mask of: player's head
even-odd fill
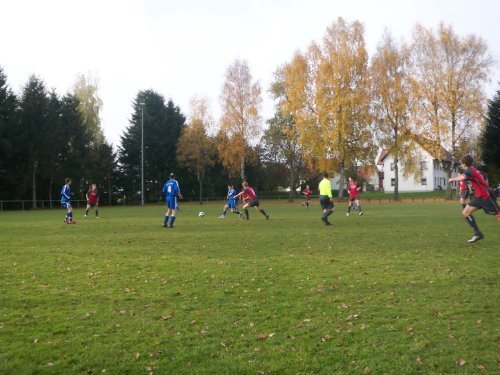
[[[353,178],[351,177],[349,177],[349,182],[352,182],[353,180]]]
[[[242,184],[243,187],[246,188],[249,186],[248,182],[244,181]]]
[[[171,172],[169,175],[170,180],[171,179],[175,178],[175,173]]]
[[[328,172],[324,172],[323,175],[324,178],[328,178],[329,176]]]
[[[462,156],[460,160],[461,164],[465,165],[467,167],[472,166],[473,162],[473,161],[472,157],[468,154],[463,156]]]
[[[233,188],[234,185],[231,183],[230,183],[227,185],[229,189]]]
[[[66,178],[65,180],[65,184],[71,184],[72,181],[71,178]]]
[[[96,184],[92,184],[91,187],[92,190],[96,190],[97,187]]]

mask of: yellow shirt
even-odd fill
[[[319,184],[319,195],[328,196],[329,198],[333,198],[332,197],[331,183],[329,179],[325,178],[323,178],[323,179]]]

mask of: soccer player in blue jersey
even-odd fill
[[[218,219],[224,219],[228,209],[231,209],[231,213],[232,212],[239,215],[241,214],[237,208],[238,202],[238,198],[234,198],[237,194],[237,192],[234,188],[234,184],[228,184],[228,191],[226,199],[227,201],[225,205],[221,215]]]
[[[71,202],[71,196],[72,194],[71,189],[71,185],[72,181],[70,177],[65,179],[65,184],[62,189],[61,192],[61,205],[62,207],[67,209],[67,213],[64,222],[68,224],[76,224],[76,220],[75,222],[72,217],[73,216]]]
[[[176,217],[177,209],[177,199],[178,197],[182,199],[182,193],[181,195],[179,184],[177,180],[175,180],[175,174],[170,172],[169,179],[163,186],[162,192],[165,196],[167,207],[167,211],[164,218],[163,227],[168,228],[172,228]]]

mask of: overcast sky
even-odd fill
[[[273,115],[273,103],[267,93],[273,74],[277,67],[291,59],[295,51],[304,49],[313,41],[320,41],[328,27],[340,16],[349,22],[357,20],[365,24],[365,38],[370,56],[386,28],[398,39],[409,40],[416,22],[435,29],[441,21],[451,26],[460,35],[474,34],[483,38],[488,45],[490,53],[496,62],[487,92],[490,97],[499,89],[500,73],[500,0],[352,0],[346,1],[326,0],[107,0],[0,0],[0,63],[8,79],[9,85],[17,94],[26,83],[30,74],[38,75],[50,89],[54,88],[61,96],[70,91],[79,74],[90,74],[99,79],[99,94],[103,102],[101,117],[103,130],[108,141],[117,146],[131,116],[133,99],[140,90],[152,89],[177,104],[186,115],[189,101],[194,94],[209,97],[212,115],[217,119],[221,112],[219,99],[226,69],[237,59],[247,61],[254,79],[259,80],[263,88],[263,118],[267,119]]]

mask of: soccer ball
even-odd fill
[[[200,217],[204,217],[205,216],[204,212],[199,212],[198,216]]]

